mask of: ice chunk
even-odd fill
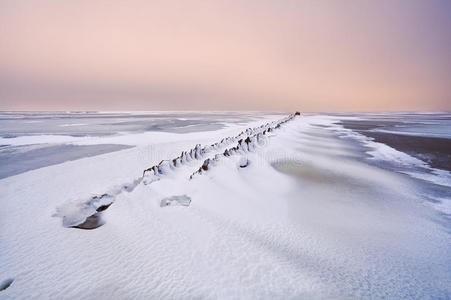
[[[179,206],[189,206],[191,201],[191,199],[189,196],[185,195],[177,195],[173,196],[162,199],[160,205],[161,207],[178,205]]]
[[[99,212],[104,210],[110,206],[114,200],[114,196],[110,194],[102,194],[104,195],[91,197],[89,201],[82,201],[68,202],[57,208],[56,212],[53,216],[61,217],[63,221],[63,227],[72,227],[77,226],[86,222],[88,218],[94,215]]]

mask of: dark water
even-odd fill
[[[395,121],[392,116],[384,118],[380,117],[367,117],[367,119],[357,120],[341,120],[340,123],[346,128],[353,130],[373,139],[377,142],[383,143],[395,149],[406,153],[426,162],[432,167],[451,171],[451,115],[429,115],[418,115],[398,116],[401,121]],[[444,131],[445,127],[449,131]],[[424,122],[429,120],[429,123]]]

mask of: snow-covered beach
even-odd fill
[[[340,119],[355,120],[359,117],[312,115],[296,116],[275,128],[288,115],[248,113],[231,116],[176,116],[182,124],[168,122],[174,115],[164,117],[156,132],[124,120],[127,129],[116,134],[81,135],[71,132],[78,127],[90,127],[83,121],[61,122],[62,132],[6,137],[0,140],[10,147],[28,147],[45,144],[81,146],[94,145],[122,145],[130,148],[46,166],[0,179],[0,280],[6,288],[0,292],[0,299],[33,298],[84,299],[279,298],[447,298],[451,295],[451,252],[449,212],[450,172],[433,168],[416,158],[370,139],[339,124]],[[191,159],[155,178],[142,178],[144,170],[165,160],[172,160],[200,143],[203,147],[220,142],[227,137],[236,137],[249,128],[258,128],[247,135],[256,137],[240,149],[237,139],[214,147],[200,157]],[[101,204],[88,201],[105,194],[114,194],[114,202],[100,213],[102,225],[89,231],[64,225],[64,216],[81,213],[82,220],[93,213]],[[215,159],[214,163],[202,170],[205,159]],[[400,162],[397,170],[386,166],[392,162]],[[223,152],[234,147],[236,151],[227,157]]]

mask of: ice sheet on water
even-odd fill
[[[86,157],[94,156],[102,154],[121,150],[131,148],[131,146],[106,144],[102,145],[72,145],[68,144],[56,145],[50,145],[40,144],[40,145],[5,147],[0,148],[0,165],[2,166],[0,169],[0,179],[19,174],[28,171],[48,166]]]

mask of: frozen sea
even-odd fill
[[[121,141],[119,137],[148,132],[164,132],[180,134],[199,131],[210,131],[222,128],[227,124],[234,123],[239,124],[244,119],[252,117],[248,114],[226,113],[215,113],[139,112],[18,112],[0,112],[0,121],[0,178],[2,178],[39,168],[68,161],[124,149],[135,146],[136,142]],[[110,137],[117,138],[109,144]]]
[[[0,118],[0,299],[237,299],[287,299],[451,299],[451,151],[450,147],[451,113],[425,113],[304,114],[286,119],[286,113],[234,112],[2,112]],[[142,172],[158,165],[165,166],[159,173]],[[237,137],[249,137],[248,142],[238,142]],[[96,225],[85,231],[88,220]]]

